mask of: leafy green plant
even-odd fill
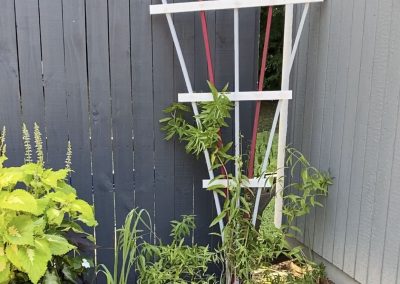
[[[67,183],[67,178],[70,171],[68,164],[65,169],[55,170],[45,168],[42,141],[39,127],[35,124],[34,139],[35,143],[36,161],[33,161],[29,132],[24,124],[23,134],[25,149],[25,164],[18,167],[7,167],[3,165],[6,160],[5,130],[1,133],[0,154],[0,283],[48,283],[51,279],[59,282],[65,279],[64,283],[74,283],[77,273],[84,270],[81,261],[79,269],[75,267],[68,253],[79,255],[78,243],[70,241],[78,237],[92,244],[92,237],[82,229],[80,223],[92,227],[97,224],[93,213],[93,208],[86,202],[77,198],[76,190]],[[71,153],[70,146],[68,152]],[[70,155],[67,160],[71,160]]]
[[[266,149],[270,132],[268,131],[262,131],[257,134],[257,139],[255,157],[254,169],[255,176],[261,176],[262,172],[261,168],[265,154]],[[278,139],[277,134],[275,134],[273,138],[273,139],[270,156],[268,163],[267,173],[274,173],[277,169],[277,159]]]
[[[290,171],[292,178],[293,178],[296,171],[300,172],[300,180],[297,182],[293,182],[286,186],[284,191],[289,191],[289,189],[293,189],[297,191],[297,194],[292,193],[283,195],[284,203],[283,214],[286,218],[286,223],[282,227],[288,235],[290,230],[295,231],[301,234],[301,230],[297,227],[293,225],[296,218],[309,214],[311,209],[317,206],[320,207],[324,207],[317,199],[328,195],[328,187],[334,183],[329,173],[320,171],[316,168],[312,166],[302,153],[293,148],[288,148],[287,151],[288,154],[286,163]]]
[[[172,221],[171,235],[173,239],[170,244],[164,244],[157,237],[152,230],[151,221],[149,214],[146,210],[133,209],[127,216],[124,224],[122,228],[118,230],[118,249],[115,253],[114,264],[114,268],[112,273],[105,265],[100,265],[99,273],[106,275],[107,284],[125,284],[129,283],[130,272],[135,268],[137,273],[137,283],[152,283],[156,284],[171,283],[215,283],[215,276],[207,274],[208,265],[217,257],[214,253],[210,252],[208,247],[194,245],[190,246],[186,244],[187,239],[192,231],[195,229],[194,216],[183,216],[182,221]],[[152,243],[146,241],[146,237],[152,235],[156,241]]]
[[[169,116],[160,120],[163,129],[166,133],[165,139],[169,140],[176,136],[182,142],[186,143],[185,150],[189,153],[199,156],[205,150],[212,150],[211,159],[215,167],[219,167],[225,159],[231,156],[225,156],[230,147],[231,143],[226,147],[220,149],[218,146],[220,139],[219,133],[220,129],[228,126],[225,119],[230,118],[230,112],[233,107],[232,103],[225,95],[228,85],[220,92],[209,82],[210,89],[213,96],[213,101],[200,104],[200,113],[193,118],[198,120],[199,124],[192,125],[185,118],[185,114],[191,111],[189,107],[181,103],[174,103],[163,111]],[[218,163],[214,163],[217,159]]]
[[[172,228],[171,232],[172,240],[171,244],[165,245],[159,239],[156,244],[146,243],[142,249],[142,253],[139,258],[138,267],[138,283],[152,283],[156,284],[179,283],[183,284],[188,283],[196,283],[200,284],[211,283],[217,283],[214,275],[207,273],[208,265],[216,260],[216,254],[210,251],[208,246],[199,246],[195,244],[189,245],[186,244],[188,238],[193,230],[195,229],[194,216],[183,216],[181,221],[172,221]]]
[[[99,273],[104,274],[106,277],[107,284],[127,284],[129,279],[130,274],[134,266],[137,262],[140,253],[139,249],[145,245],[144,235],[151,230],[151,220],[150,216],[146,210],[132,209],[126,218],[123,227],[117,230],[117,248],[114,255],[114,267],[112,273],[105,265],[101,264],[99,268]],[[119,262],[121,258],[122,263]]]

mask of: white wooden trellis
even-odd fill
[[[292,93],[289,89],[289,80],[291,71],[310,3],[321,2],[325,0],[217,0],[190,2],[172,3],[168,4],[166,0],[161,0],[163,4],[150,5],[150,15],[165,14],[169,27],[185,81],[187,93],[178,94],[178,102],[191,102],[194,114],[198,116],[197,102],[203,102],[212,100],[212,93],[194,93],[181,48],[174,25],[171,14],[176,13],[233,9],[234,13],[234,61],[235,77],[234,92],[227,95],[230,100],[234,102],[235,138],[234,136],[235,155],[240,156],[240,116],[239,107],[240,101],[279,100],[274,117],[266,150],[260,172],[266,172],[271,151],[273,139],[279,119],[277,174],[276,195],[274,221],[276,227],[280,227],[282,222],[282,213],[283,201],[282,194],[284,183],[284,170],[288,108],[288,100],[292,98]],[[281,91],[247,92],[240,92],[239,83],[239,8],[245,8],[270,6],[285,5],[284,41]],[[269,176],[250,179],[247,183],[241,186],[257,188],[256,200],[252,219],[253,225],[256,221],[262,189],[271,186],[269,182]],[[292,47],[293,4],[305,4],[295,40]],[[209,174],[209,180],[203,180],[203,188],[207,188],[217,182],[227,187],[229,180],[223,180],[213,181],[214,175],[211,166],[209,153],[205,149],[204,154]],[[220,201],[216,192],[213,192],[217,215],[221,213]],[[235,164],[235,175],[238,175],[239,165],[237,160]],[[222,233],[224,225],[223,220],[219,220],[219,226]],[[196,122],[199,127],[201,122],[196,118]]]

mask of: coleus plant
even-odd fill
[[[65,168],[59,170],[47,169],[44,165],[41,135],[38,126],[35,124],[35,135],[36,161],[32,161],[32,153],[28,131],[24,125],[25,164],[18,167],[7,167],[3,164],[6,160],[5,129],[1,132],[0,138],[0,283],[74,283],[74,269],[68,266],[72,258],[67,254],[73,252],[78,253],[78,243],[72,243],[71,235],[84,237],[89,243],[93,243],[92,237],[82,229],[81,223],[93,228],[97,223],[94,217],[93,208],[85,201],[78,198],[76,191],[67,181],[70,172],[71,156],[70,145],[68,151]],[[58,271],[62,269],[62,274]]]

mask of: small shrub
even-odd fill
[[[81,228],[80,223],[92,227],[97,224],[93,213],[93,208],[87,203],[77,197],[76,190],[66,182],[70,171],[69,167],[59,170],[48,169],[44,166],[42,141],[39,129],[35,124],[35,146],[37,161],[33,161],[29,132],[24,125],[25,164],[18,167],[7,167],[3,164],[6,160],[5,129],[1,134],[0,147],[0,283],[58,283],[65,279],[64,283],[75,283],[76,278],[86,269],[82,265],[83,258],[79,257],[79,250],[77,246],[85,242],[92,244],[92,237]],[[72,252],[77,255],[73,258],[68,254]],[[80,242],[72,242],[80,238]]]

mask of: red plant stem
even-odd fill
[[[273,8],[271,5],[268,10],[268,14],[267,19],[265,36],[261,64],[258,85],[258,91],[262,91],[263,89],[265,73],[268,53],[268,48],[269,44],[271,27],[272,21],[272,16]],[[259,123],[259,119],[261,106],[261,101],[257,101],[256,106],[254,119],[253,126],[252,138],[251,142],[249,162],[248,171],[248,177],[253,179],[254,175],[254,164],[256,147],[258,127]]]

